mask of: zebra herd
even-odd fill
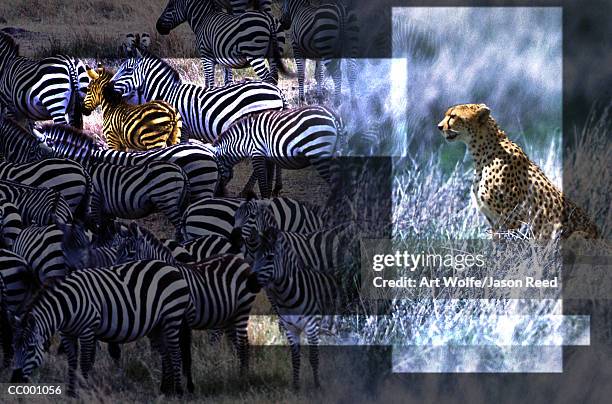
[[[332,226],[326,208],[278,195],[282,188],[281,169],[299,169],[312,165],[327,183],[334,184],[337,160],[346,142],[342,121],[336,111],[321,105],[291,107],[277,84],[279,72],[285,72],[278,42],[288,28],[298,69],[299,103],[304,103],[304,58],[317,58],[318,95],[324,66],[333,76],[336,104],[342,96],[339,50],[357,35],[354,16],[341,4],[310,5],[307,0],[285,0],[280,18],[274,16],[271,0],[256,1],[257,10],[248,10],[247,0],[170,0],[157,22],[157,31],[163,36],[183,22],[188,22],[195,34],[204,69],[205,87],[183,82],[177,70],[148,49],[152,38],[147,34],[128,35],[119,48],[126,58],[114,74],[104,67],[91,68],[77,58],[62,55],[36,60],[21,56],[15,39],[0,30],[0,329],[5,367],[13,366],[11,382],[26,382],[41,364],[52,337],[57,333],[68,362],[68,391],[75,394],[77,365],[87,380],[100,342],[108,343],[110,357],[120,360],[120,345],[147,336],[162,359],[161,393],[182,394],[182,375],[186,376],[188,392],[193,392],[191,344],[193,330],[207,330],[215,335],[226,334],[237,350],[242,375],[249,371],[249,317],[256,295],[263,289],[291,346],[294,388],[300,388],[300,334],[306,333],[315,385],[319,385],[318,344],[321,330],[331,323],[330,317],[340,306],[342,281],[356,275],[360,228],[353,220]],[[159,239],[143,226],[123,221],[146,217],[153,213],[162,213],[174,227],[174,239]],[[249,158],[254,170],[240,197],[225,197],[225,188],[232,178],[234,165]],[[83,117],[100,105],[103,110],[103,134],[82,131]],[[232,82],[231,69],[252,66],[261,81]],[[226,85],[214,87],[214,65],[224,67]],[[353,91],[355,60],[349,60],[349,82]],[[250,197],[256,182],[262,199]]]

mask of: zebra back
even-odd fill
[[[216,235],[207,235],[186,242],[182,244],[174,240],[163,240],[163,244],[170,249],[176,260],[183,263],[191,263],[198,262],[217,255],[228,253],[238,253],[240,252],[232,248],[232,244],[224,237]]]
[[[20,255],[8,250],[0,249],[0,288],[0,306],[15,314],[22,310],[27,302],[34,292],[34,287],[37,282],[33,279],[32,270],[28,264]]]

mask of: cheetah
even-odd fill
[[[585,238],[599,238],[599,230],[583,210],[567,199],[561,191],[550,181],[539,167],[531,161],[521,148],[507,137],[505,132],[501,130],[485,104],[465,104],[454,106],[448,109],[443,120],[437,125],[447,142],[461,141],[467,144],[468,149],[474,160],[474,179],[472,187],[472,196],[480,212],[484,214],[492,228],[494,234],[504,231],[519,230],[523,224],[528,223],[535,238],[544,239],[553,237],[559,234],[561,238],[567,238],[573,235]]]

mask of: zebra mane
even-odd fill
[[[10,54],[12,56],[19,56],[19,45],[12,36],[3,30],[0,30],[0,43],[4,43],[4,44],[7,48],[7,50]]]
[[[180,77],[179,73],[166,61],[160,57],[145,49],[141,49],[139,46],[139,50],[145,59],[149,59],[154,61],[163,67],[167,71],[171,74],[172,80],[176,83],[182,83],[182,79]]]

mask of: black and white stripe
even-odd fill
[[[224,237],[216,235],[207,235],[188,241],[184,243],[180,243],[174,240],[163,240],[163,245],[170,250],[175,259],[179,262],[184,263],[192,263],[199,262],[217,255],[228,253],[239,253],[239,251],[234,249],[230,241]]]
[[[34,60],[20,56],[18,46],[12,37],[6,33],[0,31],[0,87],[1,101],[7,103],[9,115],[19,120],[25,119],[34,120],[47,120],[51,119],[56,123],[68,123],[74,126],[82,127],[82,117],[80,109],[81,101],[79,91],[87,87],[89,81],[86,74],[84,64],[79,60],[69,56],[61,55],[49,57],[39,60]]]
[[[300,335],[304,331],[309,345],[310,361],[312,367],[315,386],[319,385],[318,364],[319,366],[318,347],[322,317],[327,312],[336,305],[335,297],[336,285],[335,279],[329,274],[300,265],[300,261],[296,256],[285,234],[275,229],[268,229],[264,235],[264,241],[256,254],[253,266],[253,271],[256,275],[258,283],[264,288],[271,303],[277,312],[280,326],[286,333],[291,349],[293,372],[293,385],[295,389],[299,389],[300,353]]]
[[[311,5],[310,0],[284,0],[282,21],[291,26],[291,41],[298,72],[299,96],[300,103],[304,101],[304,91],[305,59],[316,59],[315,75],[317,80],[317,96],[321,99],[321,88],[323,77],[323,65],[327,69],[334,81],[336,105],[340,103],[341,97],[342,75],[341,64],[343,56],[351,56],[346,59],[348,66],[348,79],[351,91],[353,94],[356,75],[356,59],[358,51],[358,27],[355,14],[351,12],[340,2],[327,3],[316,6]]]
[[[57,332],[61,334],[69,365],[68,392],[74,395],[78,357],[78,344],[80,349],[81,372],[86,379],[93,365],[97,340],[115,343],[127,343],[147,336],[151,339],[153,347],[161,353],[163,370],[161,388],[162,393],[181,393],[181,354],[179,344],[179,332],[189,301],[189,290],[186,282],[179,270],[160,261],[139,261],[105,268],[95,268],[76,271],[52,288],[48,288],[37,297],[31,307],[22,317],[15,340],[15,361],[11,383],[27,382],[33,370],[42,364],[44,347]]]
[[[132,166],[117,165],[104,163],[97,164],[91,174],[94,192],[91,201],[91,216],[95,224],[101,229],[106,229],[113,218],[135,219],[144,217],[154,212],[162,212],[178,230],[184,210],[189,200],[189,183],[184,173],[176,164],[160,161],[154,161],[147,164]]]
[[[206,89],[193,84],[183,83],[178,74],[168,63],[148,52],[143,52],[143,55],[129,59],[119,68],[113,79],[115,89],[125,95],[137,93],[143,95],[139,102],[147,102],[155,100],[165,100],[178,110],[183,120],[182,133],[188,137],[208,142],[212,142],[235,121],[249,114],[269,110],[283,109],[285,102],[281,90],[273,84],[255,81],[234,84],[222,87]]]
[[[186,312],[187,326],[192,329],[226,330],[229,334],[239,355],[241,372],[248,371],[248,342],[247,327],[252,304],[258,289],[252,281],[250,267],[240,256],[229,254],[221,255],[199,262],[194,266],[187,266],[177,263],[170,251],[146,229],[140,228],[134,223],[130,227],[130,234],[119,250],[118,257],[120,261],[134,259],[159,259],[178,268],[186,280],[190,290],[191,302]],[[191,339],[190,332],[187,328],[181,338],[184,366],[188,379],[188,390],[193,393],[194,387],[191,374]]]
[[[25,260],[32,270],[34,276],[38,278],[40,284],[44,284],[54,279],[63,278],[71,270],[88,267],[90,238],[82,227],[75,225],[49,225],[47,226],[30,226],[23,229],[15,241],[13,251]]]
[[[35,162],[20,164],[16,164],[0,161],[0,180],[9,180],[33,187],[52,189],[60,193],[68,204],[74,217],[84,219],[88,212],[89,208],[89,199],[91,195],[91,183],[90,176],[80,164],[68,159],[46,159]]]
[[[2,157],[7,161],[14,163],[25,163],[39,160],[47,157],[51,157],[52,151],[47,145],[12,119],[4,117],[0,113],[0,157]]]
[[[184,22],[188,22],[196,37],[199,52],[204,66],[206,87],[214,86],[214,67],[215,63],[228,68],[244,68],[251,66],[262,80],[276,84],[277,80],[276,67],[284,69],[280,56],[276,35],[278,28],[273,18],[266,13],[249,11],[236,16],[217,10],[213,0],[170,0],[158,20],[156,26],[158,32],[163,35],[167,35],[173,29]],[[266,66],[264,58],[271,58],[271,70]],[[226,76],[226,83],[231,79]]]
[[[91,172],[100,163],[112,164],[124,166],[136,166],[158,161],[173,163],[180,167],[188,178],[192,201],[213,196],[217,186],[218,173],[216,159],[210,148],[196,141],[185,144],[175,145],[162,149],[143,152],[120,152],[98,149],[93,138],[85,133],[64,125],[46,125],[35,129],[36,135],[50,145],[55,156],[68,158],[78,162]]]
[[[12,249],[13,246],[16,239],[24,227],[19,210],[15,205],[7,201],[0,203],[0,248]]]
[[[52,189],[32,187],[14,181],[0,180],[0,200],[7,201],[15,205],[18,209],[22,220],[25,225],[37,224],[41,225],[52,224],[65,224],[73,222],[73,216],[68,204],[60,193]]]
[[[271,180],[268,176],[267,162],[284,169],[300,169],[313,165],[321,176],[329,183],[331,182],[330,166],[337,149],[341,147],[343,139],[343,129],[340,119],[328,108],[317,106],[308,106],[289,110],[264,112],[244,118],[234,124],[217,139],[214,143],[222,184],[227,184],[233,175],[233,166],[250,157],[262,197],[267,198],[272,195]]]

